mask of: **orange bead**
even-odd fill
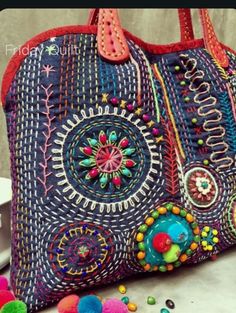
[[[197,235],[201,232],[200,231],[199,227],[196,227],[193,231],[194,234]]]
[[[158,266],[154,266],[153,269],[153,271],[157,271],[158,270]]]
[[[190,214],[188,213],[186,216],[186,220],[190,223],[194,221],[194,217]]]
[[[154,222],[154,218],[150,217],[148,217],[145,222],[147,224],[145,225],[151,226]]]
[[[139,253],[138,251],[137,257],[140,261],[141,260],[145,258],[145,252],[141,251]]]
[[[174,268],[175,267],[171,264],[167,264],[166,267],[168,271],[172,271]]]
[[[164,207],[160,207],[159,206],[158,211],[160,214],[165,214],[167,211],[168,210]]]
[[[151,267],[150,264],[146,264],[144,267],[145,270],[148,271],[149,271]]]
[[[185,254],[182,254],[179,258],[179,259],[181,262],[185,262],[188,258],[189,257]]]
[[[179,215],[180,211],[181,210],[177,207],[175,205],[172,209],[172,212],[177,215]]]
[[[144,237],[145,236],[141,233],[138,233],[136,237],[136,240],[139,242],[143,241]]]
[[[198,245],[197,243],[193,242],[190,247],[191,250],[193,250],[197,249]]]

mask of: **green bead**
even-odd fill
[[[193,229],[194,229],[199,225],[195,222],[191,223],[192,230]]]
[[[96,139],[94,139],[88,138],[88,141],[91,146],[96,146],[98,142]]]
[[[173,68],[177,71],[181,70],[180,69],[180,66],[177,65]]]
[[[207,166],[208,164],[209,166],[209,160],[205,159],[203,160],[203,164]]]
[[[154,211],[152,214],[152,216],[155,220],[156,219],[159,217],[159,212],[158,211]]]
[[[146,265],[146,261],[143,259],[144,260],[140,260],[139,262],[141,266],[145,266]]]
[[[185,102],[189,102],[190,100],[190,98],[188,96],[184,98],[184,100]]]
[[[185,86],[186,84],[186,82],[185,81],[181,81],[180,84],[181,86]]]
[[[123,154],[129,156],[131,155],[135,152],[135,148],[126,148],[128,149],[123,150]]]
[[[181,210],[180,213],[181,218],[182,217],[186,217],[187,213],[185,210]]]
[[[122,171],[122,173],[123,175],[128,177],[132,177],[132,174],[130,170],[126,168],[125,167]]]
[[[152,296],[148,296],[147,300],[147,304],[152,305],[156,304],[156,299]]]
[[[196,119],[198,118],[192,118],[192,123],[195,124],[196,124],[198,120]]]
[[[160,313],[170,313],[170,311],[168,309],[164,308],[163,307],[160,311]]]
[[[203,182],[202,181],[201,186],[203,189],[207,189],[209,185],[208,184],[207,182]]]
[[[92,163],[91,159],[85,159],[82,161],[78,163],[82,166],[85,166],[86,167],[91,165]]]
[[[126,295],[125,297],[122,297],[121,300],[123,303],[127,305],[129,303],[129,299]]]
[[[172,210],[173,206],[173,204],[171,203],[167,203],[165,206],[167,210]]]
[[[180,261],[176,261],[174,264],[175,267],[177,267],[181,266],[181,262]]]
[[[197,143],[199,144],[197,145],[203,145],[204,143],[203,139],[198,139]]]
[[[168,271],[167,270],[166,266],[165,265],[161,265],[159,268],[159,271],[164,272]]]
[[[109,141],[114,142],[117,140],[117,136],[115,131],[112,131],[109,137]]]
[[[138,229],[139,231],[143,233],[147,231],[148,227],[146,224],[141,225]]]
[[[139,250],[144,251],[145,251],[145,246],[144,242],[140,242],[139,244],[138,242],[138,246]]]
[[[199,241],[200,243],[200,236],[196,235],[195,237],[194,235],[194,241],[198,243]]]
[[[186,252],[186,253],[188,256],[192,255],[193,251],[191,249],[187,249]]]

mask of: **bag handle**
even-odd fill
[[[125,62],[129,57],[129,49],[120,22],[117,9],[93,9],[90,11],[88,23],[91,24],[98,24],[97,40],[98,44],[98,52],[103,58],[111,62]],[[200,20],[201,22],[205,47],[215,60],[223,67],[228,67],[229,63],[226,53],[219,42],[217,38],[209,15],[207,9],[199,9]],[[194,39],[190,9],[179,9],[179,15],[181,35],[181,41],[193,40]]]

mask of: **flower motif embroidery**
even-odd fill
[[[99,134],[98,139],[92,138],[88,138],[89,145],[84,147],[80,147],[80,149],[83,154],[83,160],[79,162],[79,165],[83,167],[90,168],[87,173],[85,177],[87,180],[94,179],[98,179],[100,184],[100,188],[105,188],[110,182],[117,188],[119,189],[122,183],[122,176],[128,177],[132,177],[132,173],[130,169],[136,165],[136,164],[131,158],[134,153],[136,149],[130,146],[129,140],[125,137],[119,140],[115,131],[111,131],[110,134],[106,134],[103,130]]]
[[[193,172],[192,173],[189,178],[188,183],[189,188],[189,192],[192,198],[196,201],[202,203],[207,203],[211,201],[215,197],[216,191],[215,185],[212,179],[209,174],[205,171],[201,170],[197,170]]]

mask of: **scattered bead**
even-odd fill
[[[198,122],[197,118],[192,118],[192,123],[195,124]]]
[[[185,86],[186,84],[186,82],[185,81],[181,81],[180,84],[181,86]]]
[[[209,165],[209,160],[205,159],[204,158],[203,163],[205,166]]]
[[[129,311],[133,312],[137,311],[137,305],[133,303],[129,302],[127,306]]]
[[[178,65],[177,65],[174,67],[175,71],[179,71],[180,70],[180,66]]]
[[[147,302],[149,305],[153,305],[156,304],[156,299],[152,296],[148,296],[147,301]]]
[[[168,309],[164,308],[163,307],[160,311],[160,313],[170,313],[170,311]]]
[[[74,313],[78,312],[77,309],[79,301],[79,297],[76,295],[70,295],[65,297],[57,304],[58,313]]]
[[[117,106],[119,101],[118,100],[116,97],[114,97],[110,99],[110,102],[113,104],[111,105]]]
[[[171,247],[172,241],[170,236],[166,233],[162,232],[163,233],[159,233],[154,236],[153,239],[152,243],[153,247],[157,252],[162,253],[169,251]]]
[[[184,98],[184,100],[186,103],[190,101],[190,98],[188,96]]]
[[[158,136],[159,134],[159,129],[155,128],[153,128],[152,131],[153,136]]]
[[[118,290],[121,294],[125,294],[127,290],[127,288],[123,285],[119,285]]]
[[[142,117],[144,122],[146,123],[150,121],[151,118],[150,117],[148,114],[144,114]]]
[[[167,299],[165,303],[168,308],[170,309],[174,309],[175,308],[175,304],[171,299]]]
[[[127,107],[128,111],[132,112],[134,110],[134,106],[131,104],[127,104]]]
[[[203,139],[198,139],[197,144],[199,145],[203,145],[204,143]]]
[[[123,297],[122,296],[121,301],[127,305],[129,303],[129,299],[126,295],[125,297]]]

